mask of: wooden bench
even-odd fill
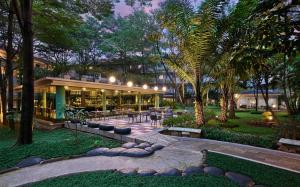
[[[300,140],[295,140],[291,139],[281,138],[278,143],[279,147],[278,149],[283,151],[295,153],[300,153]]]
[[[169,127],[167,130],[171,132],[171,135],[179,136],[183,136],[195,138],[200,138],[201,136],[201,129],[186,128],[174,127]]]

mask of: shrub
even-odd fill
[[[211,139],[223,141],[244,144],[261,147],[270,148],[276,148],[276,144],[278,139],[276,136],[269,136],[271,135],[264,136],[260,136],[249,134],[248,134],[233,132],[219,128],[215,127],[202,127],[203,133],[203,137],[209,139]]]
[[[262,114],[264,112],[262,111],[254,111],[256,110],[249,112],[252,114]]]
[[[176,102],[169,100],[163,100],[162,102],[162,106],[165,107],[170,107],[174,109],[176,109],[177,108],[176,103]]]
[[[182,114],[184,115],[180,115],[176,117],[168,118],[163,121],[163,126],[168,126],[185,127],[193,127],[194,125],[193,126],[195,119],[193,114]]]

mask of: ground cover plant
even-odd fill
[[[16,141],[16,136],[14,132],[6,128],[0,128],[0,170],[5,168],[14,167],[17,163],[26,158],[32,156],[36,156],[41,157],[46,159],[60,157],[67,157],[73,155],[81,154],[86,152],[91,149],[97,147],[117,147],[121,145],[118,141],[109,139],[95,135],[78,132],[78,141],[76,141],[74,136],[70,130],[65,129],[61,129],[50,131],[46,131],[34,130],[34,143],[29,145],[17,146],[14,145]]]

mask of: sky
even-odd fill
[[[138,4],[133,7],[128,6],[124,1],[125,0],[120,0],[120,2],[115,4],[115,14],[123,17],[128,15],[132,13],[134,8],[139,8]],[[165,0],[152,0],[152,6],[150,7],[144,7],[144,11],[148,13],[152,12],[151,11],[156,9],[159,8],[159,4]],[[200,1],[202,0],[190,0],[195,4]]]

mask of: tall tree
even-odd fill
[[[207,1],[202,4],[198,12],[194,12],[190,2],[186,0],[180,0],[176,1],[166,1],[162,6],[162,10],[161,18],[164,22],[162,26],[166,28],[169,32],[173,32],[176,34],[176,38],[180,41],[176,49],[182,52],[181,60],[176,62],[166,61],[167,65],[176,72],[178,76],[187,81],[192,85],[195,93],[195,112],[196,124],[199,126],[205,123],[204,117],[202,93],[203,91],[203,81],[210,71],[212,64],[213,64],[209,59],[211,53],[215,43],[215,34],[216,30],[215,25],[217,10],[217,8],[214,8],[217,3],[216,1]]]
[[[19,1],[17,0],[13,0],[13,4],[21,31],[22,36],[23,40],[22,45],[22,64],[23,72],[22,103],[21,116],[20,131],[18,139],[18,144],[32,144],[32,125],[33,121],[34,99],[34,87],[33,54],[33,42],[32,19],[32,0],[23,0]]]

